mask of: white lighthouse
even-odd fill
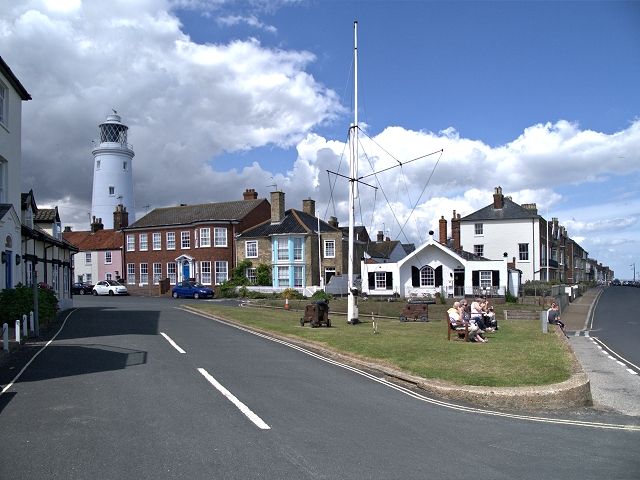
[[[121,122],[121,117],[115,113],[108,115],[106,121],[99,125],[100,133],[100,145],[92,151],[94,158],[94,170],[91,214],[92,218],[101,219],[105,229],[112,229],[114,212],[118,205],[123,205],[129,214],[129,222],[133,223],[135,218],[133,187],[132,161],[134,154],[132,147],[127,141],[127,135],[128,127]]]

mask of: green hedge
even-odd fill
[[[13,289],[5,289],[0,292],[0,323],[11,323],[18,319],[22,319],[23,314],[29,315],[33,308],[33,291],[32,287],[19,286]],[[40,323],[53,320],[58,310],[58,301],[53,291],[45,288],[38,288],[38,310]]]

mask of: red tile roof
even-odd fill
[[[123,245],[123,234],[119,231],[111,229],[101,230],[94,233],[90,231],[66,232],[63,233],[63,239],[78,247],[80,251],[113,250],[121,249]]]

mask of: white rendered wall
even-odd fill
[[[18,94],[4,76],[0,74],[0,80],[7,89],[8,95],[8,104],[6,112],[7,116],[6,122],[0,122],[0,162],[4,162],[4,175],[2,188],[5,193],[4,198],[0,199],[0,203],[12,203],[17,214],[20,215],[21,209],[21,118],[22,100]]]
[[[474,245],[484,245],[483,257],[492,260],[503,260],[505,251],[509,262],[516,258],[516,268],[522,271],[522,281],[540,280],[540,228],[538,219],[524,219],[518,220],[461,222],[460,229],[461,246],[466,251],[474,253]],[[519,243],[529,243],[529,261],[524,261],[519,260]],[[483,235],[475,235],[475,223],[483,223]]]
[[[104,142],[92,152],[94,156],[94,170],[91,217],[101,218],[105,229],[113,229],[113,214],[118,204],[124,205],[129,213],[129,223],[134,223],[135,215],[133,191],[132,159],[134,155],[133,150],[114,142]],[[113,187],[113,194],[110,193],[109,187]]]

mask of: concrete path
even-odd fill
[[[570,344],[590,381],[592,396],[595,408],[612,411],[631,416],[640,416],[640,375],[631,373],[626,367],[617,362],[615,358],[599,345],[596,340],[590,337],[588,328],[592,307],[602,292],[602,288],[593,288],[567,306],[561,313],[561,319],[565,323]]]

